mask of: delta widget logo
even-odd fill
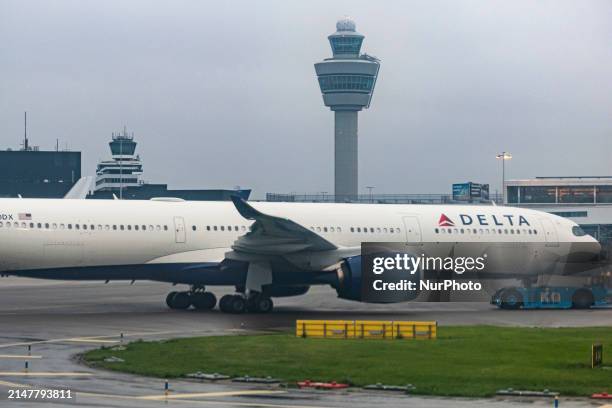
[[[454,222],[447,216],[445,214],[441,214],[441,215],[438,222],[438,226],[443,227],[451,227],[455,226]]]

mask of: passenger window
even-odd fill
[[[342,232],[341,227],[337,227],[337,232]]]
[[[241,227],[242,232],[243,231],[247,230],[246,229],[246,228],[243,224]]]
[[[124,225],[120,225],[120,230],[122,231],[126,230],[125,229]]]
[[[117,225],[112,225],[112,228],[115,232],[117,229]]]
[[[360,233],[361,232],[361,228],[359,227],[357,227],[357,232]]]
[[[75,229],[78,230],[80,229],[80,225],[79,224],[75,224]]]
[[[168,230],[168,226],[166,225],[164,225],[163,229],[164,227],[164,231],[167,231]]]
[[[210,231],[210,226],[207,225],[206,228],[207,231]]]
[[[137,232],[139,230],[139,226],[138,225],[134,225],[134,228]]]
[[[48,229],[49,229],[49,224],[47,223],[45,223],[45,228]]]
[[[324,227],[323,230],[324,232],[328,232],[328,228],[326,227]]]
[[[374,233],[374,229],[372,226],[370,229],[371,234],[372,233]]]
[[[194,230],[195,232],[197,228],[194,224],[192,227],[193,232]]]
[[[224,231],[225,227],[223,226],[220,227],[221,231]]]
[[[161,230],[161,226],[159,225],[157,225],[156,228],[157,231],[160,231]]]
[[[435,228],[435,233],[439,233],[439,229],[437,228]]]
[[[217,226],[215,226],[213,227],[214,231],[217,231]]]
[[[30,228],[34,228],[34,223],[31,223],[29,224]]]
[[[42,228],[42,224],[40,223],[38,223],[37,226],[37,228]]]
[[[354,232],[354,227],[350,227],[350,232]]]

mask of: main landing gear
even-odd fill
[[[273,302],[270,297],[256,292],[249,295],[242,293],[238,293],[231,295],[226,295],[221,298],[219,302],[219,309],[225,313],[239,314],[247,312],[254,313],[270,313],[273,309]],[[212,310],[218,302],[214,294],[210,292],[206,292],[204,287],[198,286],[192,286],[189,291],[174,291],[169,293],[166,298],[166,303],[169,308],[174,309],[186,310],[193,306],[196,310]]]
[[[204,287],[192,286],[190,290],[188,291],[175,292],[175,291],[169,293],[166,298],[166,303],[169,308],[174,309],[187,309],[191,306],[198,310],[210,310],[214,308],[217,302],[217,300],[214,294],[210,292],[206,292]]]
[[[273,302],[271,298],[259,293],[250,294],[248,297],[243,294],[240,293],[232,295],[226,295],[222,297],[219,303],[219,307],[222,312],[238,314],[246,312],[257,313],[268,313],[272,311],[273,307]]]

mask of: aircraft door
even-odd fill
[[[550,219],[544,218],[540,218],[540,221],[543,227],[546,242],[546,246],[559,246],[558,237],[556,229],[553,223]]]
[[[183,217],[174,217],[175,237],[175,242],[178,243],[185,243],[186,241],[186,235],[184,219]]]
[[[403,218],[404,228],[405,226],[406,242],[407,244],[418,245],[422,244],[422,236],[420,224],[418,218],[415,216],[404,216]]]

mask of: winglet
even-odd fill
[[[236,195],[232,195],[231,198],[234,205],[237,210],[240,214],[242,216],[247,219],[252,220],[256,219],[258,217],[264,215],[258,211],[249,204],[247,202],[244,198]]]

